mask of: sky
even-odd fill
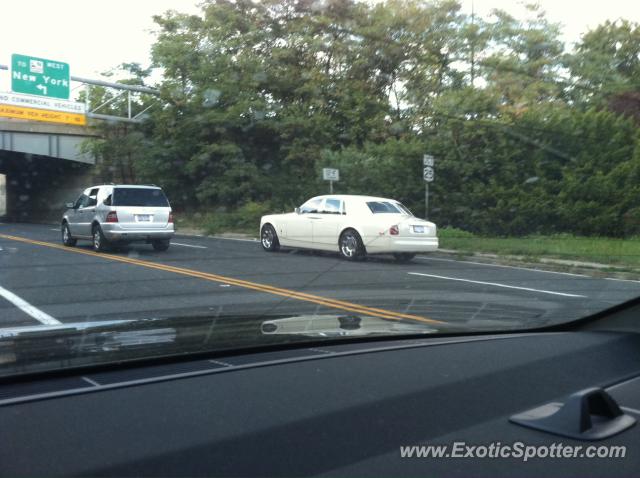
[[[2,7],[2,21],[0,27],[0,64],[9,65],[11,53],[18,53],[70,63],[71,75],[97,79],[102,78],[101,74],[125,62],[137,62],[148,67],[154,27],[152,16],[171,9],[186,13],[200,12],[195,0],[4,0]],[[548,13],[549,19],[564,24],[564,40],[569,44],[577,41],[582,33],[608,19],[625,18],[640,23],[640,2],[636,0],[539,0],[538,2]],[[513,0],[462,0],[463,10],[470,13],[472,1],[477,14],[485,16],[494,8],[501,8],[517,16],[522,10],[521,2]],[[6,89],[7,72],[0,70],[0,89]]]

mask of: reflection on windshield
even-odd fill
[[[96,37],[109,37],[120,61],[102,66],[100,54],[82,61],[82,42],[55,47],[56,35],[35,29],[29,36],[49,49],[29,52],[28,37],[13,35],[0,42],[0,314],[0,362],[15,371],[16,363],[41,364],[44,369],[67,366],[61,356],[81,357],[88,364],[159,355],[340,338],[529,329],[569,322],[640,296],[640,29],[637,5],[608,6],[611,12],[586,26],[582,15],[560,16],[556,1],[543,0],[539,6],[495,1],[494,9],[458,0],[315,1],[275,0],[259,2],[207,0],[196,6],[177,1],[165,12],[151,2],[136,2],[126,16],[144,32],[153,24],[142,58],[112,35],[112,21],[95,22],[90,9],[61,10],[50,24],[95,24]],[[596,9],[587,3],[580,6],[585,18]]]

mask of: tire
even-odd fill
[[[394,253],[393,255],[396,261],[400,263],[406,263],[411,261],[416,255],[415,253]]]
[[[109,248],[109,242],[105,237],[99,225],[94,225],[92,231],[93,241],[92,241],[94,252],[106,252]]]
[[[262,227],[261,234],[261,244],[264,250],[270,252],[276,252],[280,250],[280,246],[277,234],[275,230],[271,224],[267,224]]]
[[[157,241],[152,241],[152,246],[154,250],[159,251],[167,251],[169,248],[170,244],[170,240],[155,240]]]
[[[347,229],[340,235],[338,247],[339,247],[339,252],[342,258],[353,261],[366,259],[366,252],[361,238],[357,231],[353,229]]]
[[[63,223],[61,228],[62,240],[63,245],[64,245],[68,247],[72,247],[76,245],[77,244],[77,240],[72,237],[67,222]]]

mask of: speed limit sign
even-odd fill
[[[433,182],[434,180],[434,168],[429,166],[423,168],[423,177],[426,182]]]

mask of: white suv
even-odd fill
[[[156,251],[165,251],[169,248],[171,236],[175,233],[171,207],[161,188],[151,185],[98,185],[86,189],[74,203],[68,203],[61,223],[62,241],[65,246],[74,246],[78,240],[92,240],[94,251],[106,251],[111,244],[125,244],[136,241],[150,243]]]

